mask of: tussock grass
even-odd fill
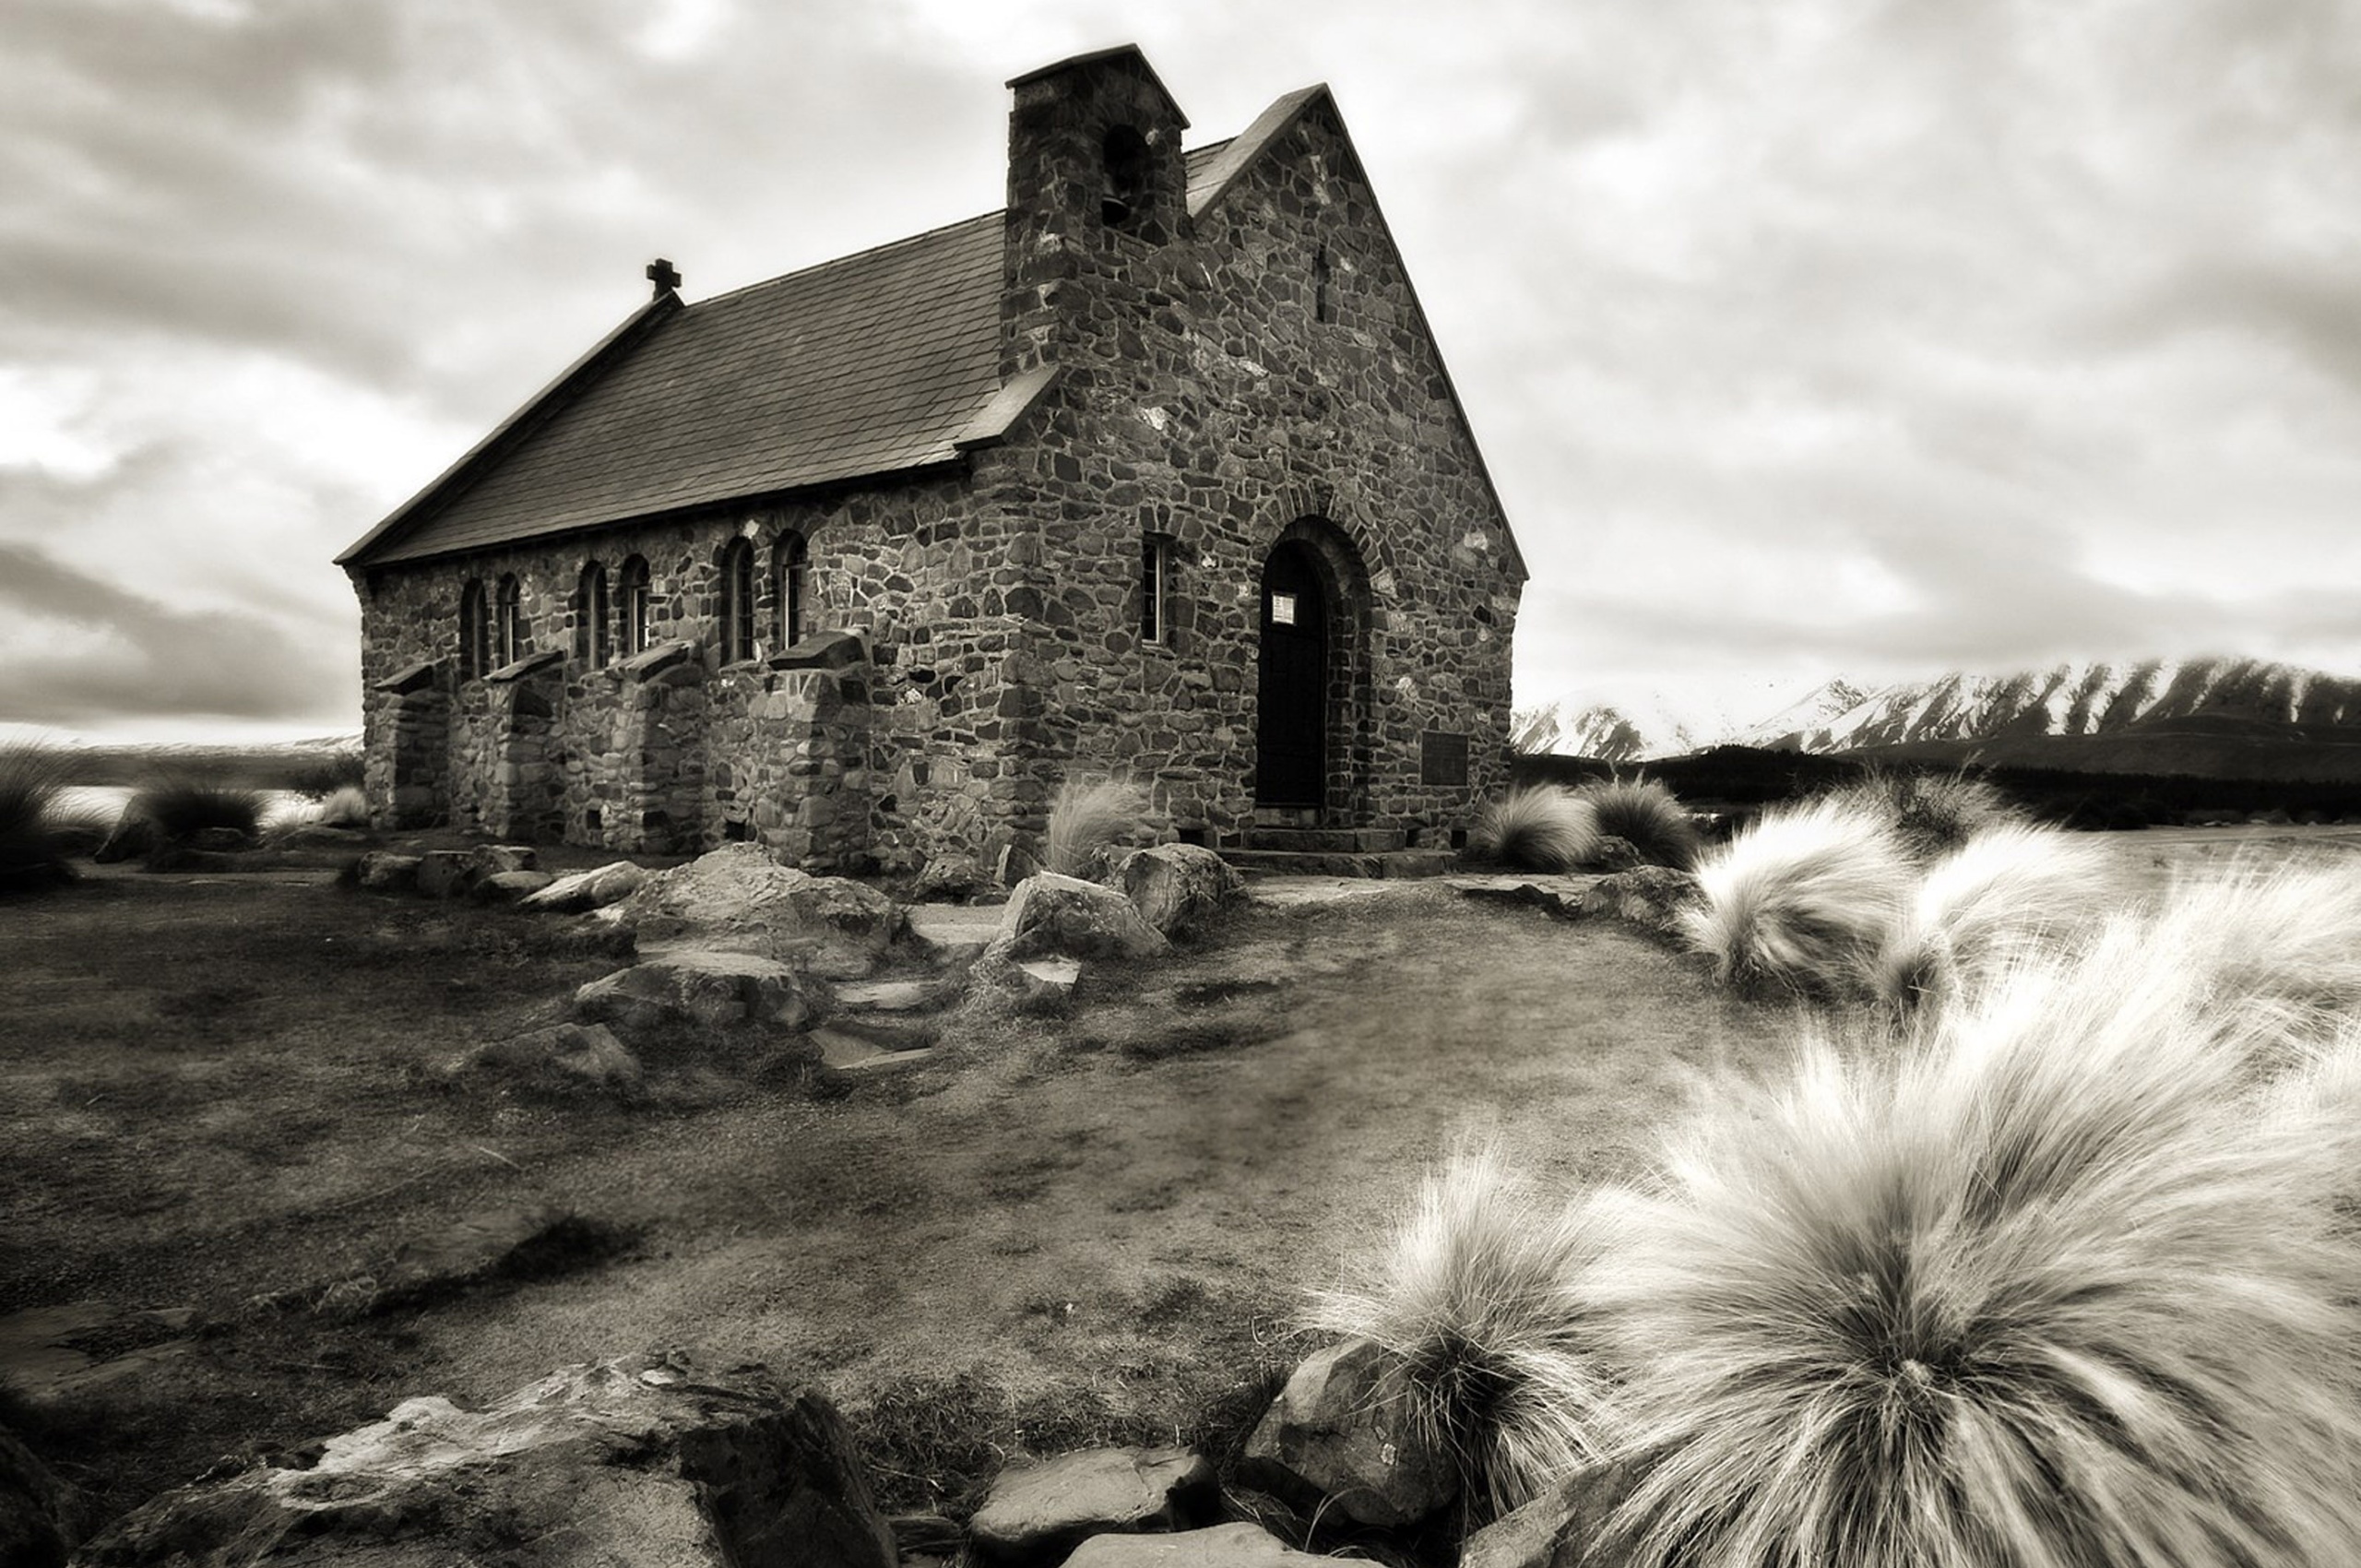
[[[1044,869],[1061,874],[1092,880],[1103,871],[1108,849],[1138,831],[1150,806],[1146,793],[1139,785],[1117,778],[1092,780],[1067,779],[1061,784],[1051,802],[1047,833]]]
[[[1874,768],[1860,778],[1829,791],[1828,797],[1873,815],[1883,816],[1911,855],[1925,861],[1957,851],[1981,832],[2024,820],[1999,791],[1987,783],[1960,774]]]
[[[365,795],[360,785],[341,785],[320,800],[315,809],[308,814],[307,821],[322,826],[344,827],[365,827],[369,826],[369,810]]]
[[[1589,860],[1596,851],[1601,837],[1595,805],[1559,785],[1520,786],[1479,809],[1470,834],[1470,847],[1479,859],[1550,873],[1569,871]]]
[[[2023,964],[1887,1050],[1811,1039],[1792,1079],[1765,1087],[1727,1087],[1672,1143],[1658,1183],[1611,1201],[1619,1227],[1613,1265],[1598,1275],[1614,1350],[1631,1372],[1618,1410],[1632,1451],[1653,1455],[1613,1529],[1637,1568],[2055,1566],[2261,1568],[2361,1561],[2361,1388],[2355,1376],[2351,1248],[2337,1237],[2333,1197],[2355,1138],[2329,1095],[2259,1097],[2248,1065],[2276,1022],[2149,943],[2142,956],[2112,939],[2053,968]]]
[[[2337,1032],[2337,1019],[2361,1004],[2361,867],[2340,861],[2319,865],[2236,863],[2216,876],[2175,882],[2147,928],[2145,943],[2170,953],[2213,992],[2282,1012],[2289,1038],[2323,1040]]]
[[[310,799],[325,801],[348,789],[358,790],[365,781],[365,760],[361,747],[344,747],[308,758],[294,769],[288,780],[287,788]]]
[[[1682,915],[1684,932],[1692,946],[1713,957],[1718,979],[1743,984],[1766,984],[1823,997],[1844,997],[1871,987],[1878,956],[1905,906],[1915,882],[1907,853],[1883,815],[1849,798],[1823,797],[1771,812],[1700,861],[1696,872],[1700,901]]]
[[[2101,913],[2106,900],[2101,855],[2089,845],[2062,833],[2023,823],[2004,823],[1985,829],[1930,866],[1902,909],[1876,960],[1871,985],[1880,1001],[1905,1013],[1948,992],[1975,990],[2015,963],[2074,939]]]
[[[1591,805],[1600,835],[1626,839],[1649,862],[1684,870],[1693,868],[1704,842],[1692,815],[1667,787],[1654,779],[1592,781],[1578,790],[1578,797]]]
[[[1370,1260],[1358,1283],[1315,1297],[1311,1325],[1372,1340],[1402,1358],[1409,1374],[1414,1420],[1435,1452],[1451,1455],[1463,1480],[1462,1493],[1501,1514],[1603,1450],[1610,1385],[1596,1357],[1586,1291],[1601,1233],[1585,1209],[1553,1205],[1511,1173],[1496,1150],[1465,1151],[1428,1179],[1381,1256]]]
[[[65,758],[57,752],[17,744],[0,749],[0,890],[37,886],[53,883],[66,875],[64,826],[55,816],[54,806],[66,782]]]
[[[255,791],[184,778],[169,778],[142,788],[125,804],[125,820],[150,823],[157,837],[169,842],[182,841],[206,829],[227,829],[251,838],[257,833],[264,811],[264,799]]]

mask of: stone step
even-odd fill
[[[1221,851],[1224,860],[1247,875],[1286,875],[1385,879],[1401,879],[1437,876],[1457,868],[1456,852],[1446,849],[1397,849],[1379,852],[1299,851],[1256,849],[1228,849]]]
[[[1405,833],[1399,829],[1368,828],[1271,827],[1249,826],[1244,833],[1244,847],[1248,849],[1306,852],[1380,853],[1406,848]]]
[[[963,988],[958,977],[939,974],[916,978],[872,980],[837,983],[834,989],[835,1003],[840,1014],[908,1016],[937,1012],[957,999]]]
[[[812,1031],[812,1038],[822,1046],[824,1058],[833,1064],[843,1064],[836,1060],[838,1054],[871,1054],[929,1048],[939,1042],[940,1031],[935,1023],[925,1019],[839,1014]]]

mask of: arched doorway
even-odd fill
[[[1258,805],[1301,807],[1323,806],[1327,793],[1331,659],[1329,594],[1318,559],[1305,540],[1289,539],[1277,545],[1266,560],[1262,580],[1255,801]]]

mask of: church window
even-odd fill
[[[1144,535],[1141,584],[1141,636],[1144,642],[1153,645],[1169,645],[1171,640],[1169,617],[1174,553],[1171,536],[1157,533]]]
[[[754,553],[752,542],[742,537],[731,540],[725,548],[721,560],[720,623],[721,661],[733,664],[754,657]]]
[[[471,579],[463,586],[460,600],[458,634],[458,676],[462,681],[478,678],[486,672],[490,649],[489,620],[483,586],[480,580]]]
[[[635,554],[623,564],[620,579],[620,606],[622,651],[626,658],[647,651],[652,640],[652,600],[647,563]]]
[[[777,630],[782,650],[802,640],[808,630],[808,543],[802,534],[792,531],[781,534],[773,548]]]
[[[512,574],[503,576],[498,585],[494,623],[494,667],[504,667],[525,657],[528,648],[521,601],[521,587],[517,578]]]
[[[580,579],[575,632],[576,656],[592,668],[604,667],[611,659],[611,636],[610,626],[609,584],[606,571],[602,564],[595,562],[586,564]]]
[[[1149,200],[1150,149],[1146,140],[1136,128],[1125,125],[1109,128],[1102,143],[1102,219],[1112,227],[1132,226],[1145,210]]]

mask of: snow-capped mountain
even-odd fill
[[[1755,720],[1737,723],[1679,711],[1646,696],[1631,703],[1568,700],[1518,712],[1512,735],[1519,750],[1595,757],[1619,763],[1679,754],[1724,743],[1822,753],[1916,745],[1958,746],[1994,742],[2023,762],[2050,738],[2153,740],[2188,721],[2215,738],[2233,729],[2251,740],[2283,741],[2302,746],[2331,742],[2361,745],[2361,680],[2261,660],[2228,657],[2072,663],[2001,674],[1953,673],[1869,689],[1840,677]],[[2142,765],[2163,766],[2170,760],[2147,744]]]
[[[2179,660],[2070,663],[2000,675],[1952,674],[1861,693],[1840,680],[1797,707],[1723,738],[1736,743],[1820,753],[1939,742],[2022,741],[2038,738],[2112,735],[2184,719],[2236,720],[2305,732],[2361,726],[2361,681],[2256,659],[2208,658]]]

